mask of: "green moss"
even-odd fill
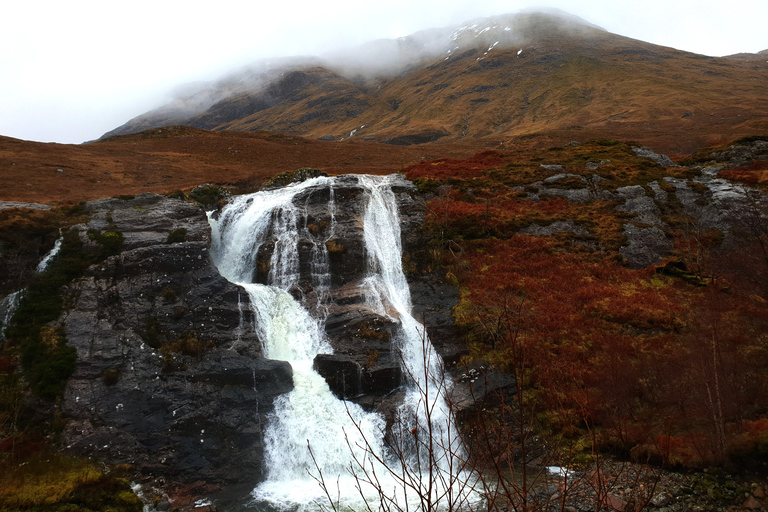
[[[435,193],[440,186],[443,184],[438,181],[426,178],[417,178],[412,181],[417,188],[420,193]]]
[[[122,247],[124,241],[124,237],[122,233],[118,231],[106,231],[96,236],[96,240],[103,246],[98,256],[99,259],[103,259],[118,254]]]
[[[185,228],[178,228],[171,231],[166,239],[166,243],[170,244],[175,243],[184,242],[186,241],[187,229]]]
[[[177,190],[166,194],[166,197],[173,199],[185,200],[187,198],[182,190]]]
[[[220,206],[223,202],[226,196],[226,191],[220,187],[212,185],[205,185],[194,188],[188,195],[189,198],[203,205],[207,209],[214,209]]]
[[[49,453],[42,453],[26,460],[22,465],[4,464],[0,466],[3,477],[0,481],[0,510],[15,510],[55,512],[94,512],[101,511],[124,512],[140,512],[143,508],[143,502],[131,491],[129,482],[115,474],[103,473],[90,462],[82,459]]]

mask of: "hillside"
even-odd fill
[[[315,138],[339,140],[351,137],[405,145],[441,140],[488,139],[503,141],[519,136],[546,133],[562,140],[587,140],[601,133],[636,140],[667,153],[688,153],[705,144],[768,130],[768,96],[763,85],[768,82],[768,64],[763,60],[741,56],[713,58],[663,47],[613,34],[559,11],[517,13],[476,20],[461,26],[421,32],[398,40],[375,41],[359,49],[320,60],[295,59],[263,63],[206,86],[200,85],[163,108],[142,115],[104,135],[112,136],[170,124],[183,124],[213,130],[271,130]],[[679,132],[686,131],[685,143],[679,139]]]
[[[254,189],[278,173],[305,167],[315,167],[331,174],[356,173],[389,174],[424,158],[468,156],[478,150],[477,142],[433,149],[385,146],[367,141],[346,141],[342,144],[268,132],[245,133],[239,132],[215,132],[185,127],[167,127],[83,145],[48,144],[0,137],[0,200],[53,203],[70,203],[124,194],[147,192],[164,193],[205,183],[236,184]]]

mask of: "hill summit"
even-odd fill
[[[581,138],[578,132],[633,138],[673,152],[688,152],[709,141],[768,130],[768,102],[763,85],[768,82],[768,62],[739,55],[723,58],[706,57],[616,35],[560,10],[535,10],[478,19],[456,26],[422,31],[403,38],[372,41],[360,47],[324,57],[303,57],[262,61],[212,83],[193,84],[179,89],[177,97],[167,105],[139,116],[103,136],[104,138],[178,123],[204,129],[245,131],[266,130],[336,141],[352,137],[404,145],[472,138],[505,139],[545,132],[558,132],[562,138]],[[686,143],[675,144],[679,131],[686,130]]]

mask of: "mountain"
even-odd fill
[[[460,26],[428,30],[395,40],[380,40],[323,58],[295,58],[261,62],[213,83],[197,85],[180,92],[174,102],[139,116],[106,134],[104,138],[176,123],[213,130],[269,130],[323,139],[365,138],[392,144],[418,144],[437,140],[454,141],[465,138],[502,140],[547,132],[560,139],[581,139],[607,135],[634,139],[668,152],[687,153],[707,143],[768,130],[768,96],[763,85],[768,82],[768,65],[759,54],[714,58],[676,50],[613,34],[560,10],[538,10],[478,19]],[[679,132],[686,132],[686,142],[680,142]]]

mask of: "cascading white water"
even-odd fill
[[[61,247],[63,240],[63,236],[60,236],[55,242],[54,246],[44,257],[39,263],[36,269],[38,273],[44,272],[48,267],[53,259],[58,253]]]
[[[265,435],[265,462],[268,479],[253,492],[255,497],[283,507],[303,507],[322,498],[321,490],[309,474],[318,465],[324,473],[333,477],[346,474],[351,455],[350,447],[362,446],[366,441],[376,453],[382,453],[383,420],[379,415],[365,412],[358,405],[337,400],[326,382],[312,367],[315,355],[332,352],[320,323],[325,318],[324,311],[319,311],[320,320],[315,320],[288,292],[299,280],[298,242],[300,231],[305,239],[314,240],[306,225],[305,213],[293,203],[294,196],[311,186],[332,185],[327,178],[317,178],[294,186],[235,198],[223,210],[218,220],[211,220],[213,238],[212,253],[222,275],[246,289],[256,318],[255,327],[262,341],[264,355],[269,358],[289,361],[293,369],[294,390],[276,399]],[[330,276],[326,243],[334,227],[334,196],[331,192],[328,208],[331,214],[331,224],[324,237],[314,242],[312,249],[312,280],[318,304],[322,306],[329,298]],[[271,260],[267,286],[252,283],[258,250],[269,236],[275,237],[275,247]],[[365,450],[358,449],[356,456],[365,457]],[[309,440],[312,448],[311,454],[306,444]]]
[[[8,326],[14,314],[20,303],[24,290],[19,290],[8,295],[0,301],[0,314],[2,317],[0,324],[0,341],[5,340],[4,331]],[[45,272],[60,250],[63,240],[63,236],[60,236],[55,242],[53,247],[42,259],[38,264],[36,268],[37,273]]]
[[[379,414],[367,413],[354,403],[341,401],[333,395],[324,379],[312,369],[313,360],[319,353],[333,353],[323,331],[331,280],[326,244],[335,231],[335,202],[332,178],[317,178],[281,189],[234,198],[212,222],[212,255],[222,275],[247,290],[265,357],[289,361],[294,371],[294,390],[276,399],[265,435],[265,456],[267,479],[254,490],[254,497],[282,508],[307,509],[326,498],[312,477],[319,466],[328,485],[340,491],[338,498],[343,507],[362,506],[360,492],[368,504],[375,503],[382,486],[395,493],[404,494],[395,474],[371,461],[386,460],[396,473],[419,470],[425,463],[451,470],[451,456],[458,453],[451,416],[443,395],[449,389],[441,379],[440,359],[427,339],[424,327],[411,316],[410,292],[402,268],[399,217],[389,178],[359,176],[359,183],[367,193],[368,201],[364,214],[364,234],[369,274],[364,283],[368,306],[402,324],[394,343],[402,355],[403,372],[411,379],[404,403],[399,409],[400,427],[392,430],[396,444],[411,451],[404,456],[385,452],[384,421]],[[311,187],[326,186],[331,190],[327,207],[331,222],[318,239],[306,225],[306,207],[296,206],[295,196]],[[295,300],[300,278],[298,239],[311,240],[311,279],[317,302],[312,315]],[[259,248],[269,239],[275,242],[269,267],[268,286],[253,283]],[[363,461],[369,471],[376,471],[381,485],[359,490],[350,468],[362,471],[357,461]],[[418,451],[423,444],[413,440],[430,436],[430,450]]]
[[[12,318],[21,301],[23,290],[19,290],[8,295],[0,301],[0,315],[2,315],[2,323],[0,326],[0,341],[5,340],[5,330],[9,325]]]
[[[401,322],[401,328],[395,341],[399,350],[404,373],[410,378],[405,399],[399,411],[399,427],[392,433],[400,438],[395,441],[401,446],[410,449],[410,463],[419,465],[426,469],[431,465],[436,466],[442,471],[449,472],[458,464],[451,458],[461,457],[461,445],[446,398],[450,390],[450,381],[446,380],[441,358],[435,351],[428,338],[424,326],[411,315],[412,306],[408,283],[402,268],[402,251],[399,213],[390,181],[393,177],[360,176],[361,183],[368,191],[370,197],[364,216],[364,232],[368,263],[369,275],[365,282],[367,303],[381,314],[393,315],[383,306],[388,303],[396,313],[395,319]],[[413,436],[414,428],[419,436]]]

